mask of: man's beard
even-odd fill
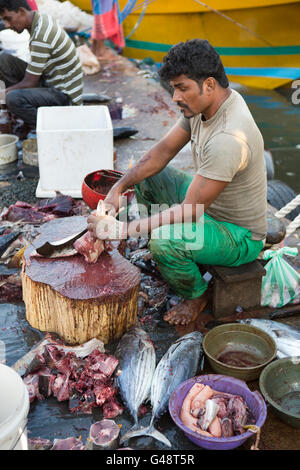
[[[184,109],[188,110],[191,114],[191,116],[185,116],[185,113],[184,116],[185,118],[190,119],[193,117],[194,117],[194,113],[191,111],[189,107],[185,105],[181,105],[177,103],[177,106],[183,110],[186,110]]]

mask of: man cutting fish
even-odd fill
[[[11,29],[18,33],[28,30],[30,34],[29,46],[31,59],[28,63],[12,55],[2,52],[0,56],[0,78],[6,85],[6,102],[8,110],[23,120],[29,128],[35,128],[38,108],[42,106],[57,106],[78,105],[82,103],[83,75],[81,65],[75,46],[67,34],[56,22],[51,16],[32,10],[26,0],[0,0],[0,17],[5,23],[6,27]]]
[[[195,319],[208,303],[207,284],[200,273],[199,265],[205,264],[212,265],[237,266],[254,261],[263,247],[267,229],[266,214],[267,204],[263,138],[242,96],[230,87],[220,58],[215,49],[205,40],[195,39],[175,45],[165,57],[160,72],[161,79],[169,82],[174,91],[173,98],[181,110],[182,116],[168,133],[135,164],[111,189],[105,200],[106,215],[98,216],[94,214],[88,217],[88,228],[97,238],[108,239],[135,236],[137,232],[141,235],[151,233],[150,250],[163,278],[167,280],[174,291],[185,300],[163,316],[171,324],[184,325]],[[167,204],[169,208],[143,216],[140,211],[141,218],[127,223],[118,221],[113,215],[119,208],[121,194],[134,184],[138,203],[150,209],[155,205]],[[194,177],[167,165],[190,140],[196,171]]]

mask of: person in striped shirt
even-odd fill
[[[31,61],[27,63],[18,58],[3,52],[0,55],[0,80],[4,81],[6,88],[6,102],[8,110],[20,118],[31,128],[35,128],[38,108],[42,106],[59,106],[78,105],[82,104],[83,76],[81,65],[75,46],[67,34],[56,22],[52,17],[46,14],[41,14],[37,11],[32,11],[27,0],[0,0],[0,16],[7,27],[19,33],[27,29],[30,34],[30,47]]]

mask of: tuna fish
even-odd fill
[[[134,420],[134,427],[128,432],[131,432],[138,427],[138,411],[141,404],[149,397],[156,361],[156,356],[153,344],[145,331],[140,328],[132,328],[122,337],[115,352],[115,356],[120,361],[116,373],[117,378],[116,382],[120,392],[123,401],[128,408]],[[126,440],[123,438],[120,442]]]
[[[203,354],[202,345],[202,334],[199,332],[192,332],[180,338],[173,343],[157,365],[152,382],[151,391],[152,417],[149,427],[136,427],[127,432],[122,438],[122,442],[134,437],[145,435],[149,436],[163,442],[166,446],[171,446],[170,441],[161,433],[155,429],[153,424],[155,420],[167,410],[168,405],[171,394],[180,383],[196,375],[199,359]]]
[[[270,320],[260,319],[247,319],[243,320],[239,320],[240,323],[249,324],[255,327],[257,327],[263,330],[273,338],[276,344],[277,348],[277,354],[278,358],[281,358],[300,355],[300,331],[286,324]]]

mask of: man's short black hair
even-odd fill
[[[28,0],[0,0],[0,14],[2,14],[5,9],[9,11],[13,11],[17,12],[19,9],[20,8],[24,8],[30,11],[31,11],[31,9],[27,1]]]
[[[227,88],[229,84],[224,68],[219,55],[207,40],[197,39],[193,39],[185,42],[181,42],[171,48],[163,60],[163,64],[159,71],[161,79],[168,82],[183,74],[199,83],[209,77],[214,77],[223,88]]]

